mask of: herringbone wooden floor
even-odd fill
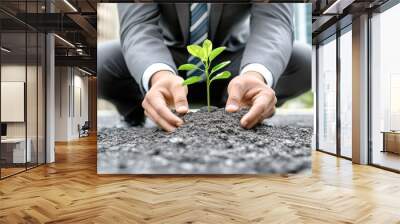
[[[94,136],[81,141],[58,145],[55,164],[40,167],[7,179],[0,181],[0,223],[164,223],[374,223],[400,223],[400,175],[367,166],[352,165],[349,161],[336,158],[332,156],[317,152],[313,154],[313,173],[289,176],[262,176],[250,175],[220,176],[216,175],[194,176],[100,176],[96,175],[96,142]]]

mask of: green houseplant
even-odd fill
[[[210,87],[211,83],[215,80],[222,79],[228,79],[232,74],[228,71],[219,72],[218,74],[215,74],[230,63],[230,61],[225,61],[218,64],[212,67],[211,68],[212,61],[226,49],[226,47],[220,47],[213,49],[212,42],[208,39],[203,42],[202,46],[198,45],[191,45],[187,46],[188,52],[193,56],[199,58],[204,66],[204,70],[194,64],[184,64],[179,66],[178,70],[186,71],[197,70],[202,71],[205,76],[206,81],[207,101],[208,112],[210,112]],[[203,80],[202,76],[192,76],[183,81],[183,85],[188,85],[196,83]]]

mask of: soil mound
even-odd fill
[[[146,174],[150,173],[165,174],[170,174],[174,173],[183,174],[199,173],[203,174],[216,173],[229,173],[233,174],[244,173],[296,173],[311,167],[311,144],[312,128],[295,125],[279,124],[284,122],[273,122],[265,121],[251,130],[247,130],[240,127],[240,118],[246,113],[245,109],[236,113],[227,113],[224,109],[212,108],[210,114],[205,107],[196,112],[190,113],[183,116],[185,124],[172,133],[167,133],[157,128],[141,128],[137,127],[121,128],[104,128],[99,131],[98,140],[99,159],[98,164],[98,173],[129,173]],[[277,119],[286,120],[283,115]]]

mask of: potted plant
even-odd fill
[[[210,112],[210,86],[214,80],[230,78],[231,74],[229,71],[225,71],[217,73],[219,71],[223,68],[230,64],[230,61],[225,61],[218,64],[212,67],[212,63],[214,59],[224,51],[227,47],[219,47],[214,49],[211,41],[207,39],[203,42],[202,46],[198,45],[191,45],[187,46],[188,52],[193,56],[199,58],[204,66],[204,70],[194,64],[184,64],[179,66],[178,70],[185,71],[198,70],[202,71],[206,80],[207,102],[208,112]],[[181,84],[186,85],[190,85],[199,82],[203,80],[202,76],[190,76]]]

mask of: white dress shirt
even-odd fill
[[[142,84],[146,93],[149,89],[151,77],[157,72],[162,71],[169,71],[175,74],[175,72],[169,65],[162,63],[157,63],[150,65],[145,71],[142,78]],[[268,86],[272,86],[274,81],[271,73],[264,65],[256,63],[252,63],[247,65],[241,70],[240,75],[244,74],[246,72],[252,71],[260,73],[263,77]]]

